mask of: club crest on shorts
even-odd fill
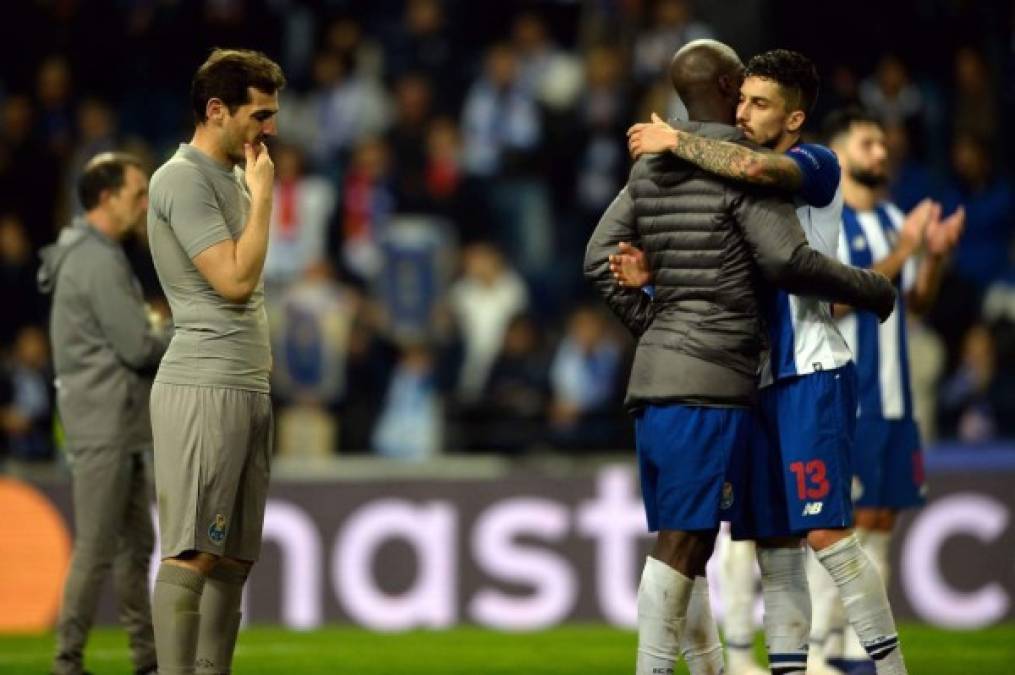
[[[220,513],[215,516],[215,520],[210,524],[208,531],[208,536],[211,541],[216,544],[221,544],[225,540],[226,534],[226,519],[224,515]]]
[[[732,484],[728,481],[723,484],[721,495],[720,509],[724,510],[730,508],[734,502],[734,492]]]

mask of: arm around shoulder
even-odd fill
[[[896,294],[891,282],[883,275],[845,265],[811,248],[807,241],[793,207],[787,200],[771,197],[759,197],[744,195],[736,203],[735,214],[753,251],[757,263],[763,275],[775,285],[793,294],[816,297],[838,304],[840,303],[875,312],[883,321],[894,310]]]

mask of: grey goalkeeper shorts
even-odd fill
[[[259,557],[273,441],[273,415],[268,393],[221,387],[179,385],[156,382],[151,389],[150,403],[154,448],[154,464],[162,558],[175,557],[186,551],[198,551],[253,562]]]

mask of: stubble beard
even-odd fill
[[[886,185],[888,181],[888,177],[886,172],[877,173],[875,170],[854,168],[850,170],[850,177],[858,183],[870,189],[878,189]]]

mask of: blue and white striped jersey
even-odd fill
[[[761,386],[766,386],[777,380],[842,367],[850,362],[852,355],[832,316],[829,304],[814,298],[791,295],[783,291],[775,291],[767,295],[767,312],[770,340],[770,358],[762,363]],[[796,196],[798,218],[811,247],[830,257],[837,257],[841,227],[843,200],[840,184],[840,169],[836,156],[827,147],[811,144],[801,144],[790,149],[787,154],[796,161],[803,174],[803,182]]]
[[[907,345],[904,295],[913,287],[916,275],[915,263],[911,258],[905,264],[897,283],[899,293],[895,310],[886,322],[880,324],[876,315],[865,312],[855,312],[839,320],[839,326],[853,353],[857,368],[858,384],[859,415],[895,419],[912,417],[912,402]],[[892,204],[886,202],[878,205],[872,211],[857,211],[846,205],[843,210],[843,227],[839,245],[839,260],[866,269],[891,253],[897,242],[899,229],[904,218],[902,212]]]

